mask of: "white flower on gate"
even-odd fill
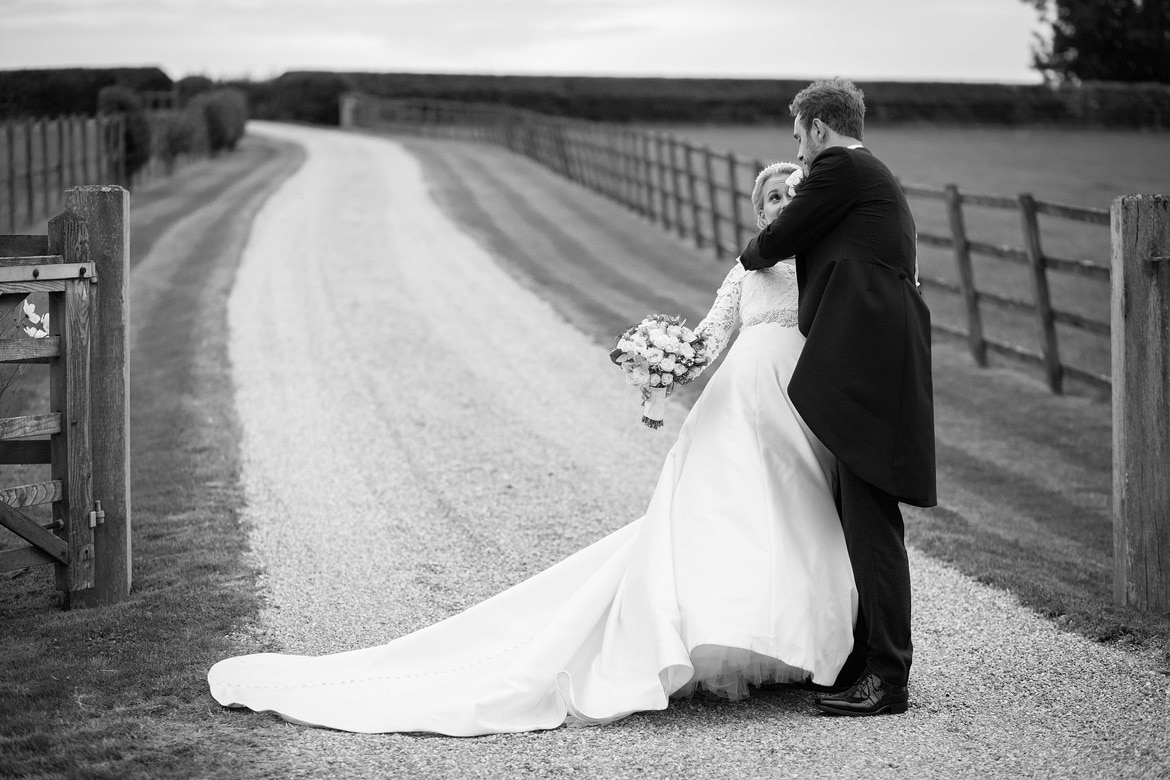
[[[35,305],[26,299],[23,304],[22,309],[23,317],[32,325],[24,325],[23,330],[30,338],[44,338],[48,336],[50,332],[50,315],[47,313],[43,315],[37,315]]]

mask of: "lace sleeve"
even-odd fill
[[[742,283],[746,271],[737,259],[732,268],[719,288],[713,305],[706,317],[695,327],[695,333],[704,340],[709,358],[708,366],[719,356],[727,344],[731,336],[738,327],[740,319],[740,299]]]

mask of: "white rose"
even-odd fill
[[[662,349],[652,348],[646,351],[645,357],[648,363],[652,365],[657,365],[664,359],[665,355]]]
[[[679,346],[678,353],[680,355],[685,359],[690,360],[694,358],[695,354],[693,347],[686,343],[684,343]]]
[[[674,380],[673,374],[666,374],[661,377],[661,384],[666,385],[671,384]]]
[[[673,373],[680,376],[687,373],[687,368],[681,363],[674,366]]]
[[[665,333],[661,333],[655,334],[651,334],[650,342],[659,349],[663,349],[667,348],[671,340]]]
[[[669,372],[673,372],[677,362],[673,356],[668,355],[658,363],[660,371]]]

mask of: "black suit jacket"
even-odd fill
[[[916,229],[904,194],[888,168],[864,148],[829,147],[815,158],[803,183],[784,211],[752,240],[741,255],[741,262],[748,271],[767,267],[795,255],[799,287],[799,327],[807,340],[787,390],[805,422],[832,453],[861,478],[906,503],[929,507],[936,504],[935,459],[929,311],[915,285]]]

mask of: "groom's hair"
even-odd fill
[[[826,125],[841,135],[862,140],[865,109],[863,92],[850,81],[838,77],[832,79],[815,81],[797,94],[789,105],[792,117],[800,117],[801,124],[807,131],[811,130],[812,119],[818,118]]]

